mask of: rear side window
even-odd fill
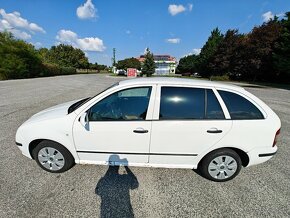
[[[205,111],[205,93],[204,89],[196,88],[171,87],[170,87],[161,87],[161,95],[160,110],[159,119],[162,120],[187,119],[204,119]]]
[[[222,109],[214,93],[211,89],[206,89],[206,97],[207,101],[206,108],[206,113],[205,118],[208,119],[225,119],[225,117]]]
[[[241,120],[246,119],[264,119],[263,115],[257,107],[249,101],[243,97],[237,94],[231,92],[218,90],[220,91],[218,91],[227,107],[231,117],[231,119]]]

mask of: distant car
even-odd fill
[[[82,164],[122,165],[155,167],[199,169],[203,176],[214,181],[226,181],[232,179],[239,173],[242,166],[246,167],[264,162],[270,159],[277,151],[277,138],[280,132],[281,123],[278,117],[264,102],[240,87],[216,82],[171,78],[138,78],[119,82],[96,96],[63,104],[47,109],[36,114],[19,127],[16,134],[16,142],[23,155],[36,160],[39,166],[49,172],[58,173],[66,171],[76,163]]]

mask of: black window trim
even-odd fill
[[[224,88],[216,88],[217,93],[219,96],[221,100],[225,106],[226,110],[227,110],[230,117],[228,120],[243,121],[247,120],[250,121],[265,120],[267,116],[265,112],[260,105],[253,100],[253,99],[242,93],[235,90],[228,89]],[[257,119],[246,119],[248,118],[240,119],[236,119],[232,118],[228,109],[222,97],[219,92],[220,91],[224,91],[233,93],[238,95],[244,98],[254,105],[260,112],[262,114],[263,118]]]
[[[135,86],[123,87],[120,89],[114,91],[105,96],[93,103],[89,106],[88,105],[89,109],[86,109],[86,113],[89,113],[92,107],[96,104],[115,93],[122,91],[129,90],[129,89],[142,88],[148,88],[150,89],[150,93],[148,105],[146,114],[146,118],[143,120],[110,120],[90,121],[90,120],[87,122],[94,122],[92,123],[101,122],[137,122],[152,121],[152,119],[147,119],[148,107],[149,109],[151,98],[152,100],[153,86],[155,85],[143,85],[141,86],[137,85]]]

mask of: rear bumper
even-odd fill
[[[249,164],[246,166],[250,166],[262,163],[267,161],[273,157],[276,153],[278,149],[276,145],[275,147],[262,147],[253,149],[247,153],[249,157]]]
[[[275,155],[277,152],[278,151],[271,153],[269,153],[259,154],[259,157],[266,157]]]

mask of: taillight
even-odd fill
[[[275,137],[273,142],[273,146],[272,146],[273,148],[276,144],[278,139],[278,137],[280,133],[280,129],[276,132]]]

